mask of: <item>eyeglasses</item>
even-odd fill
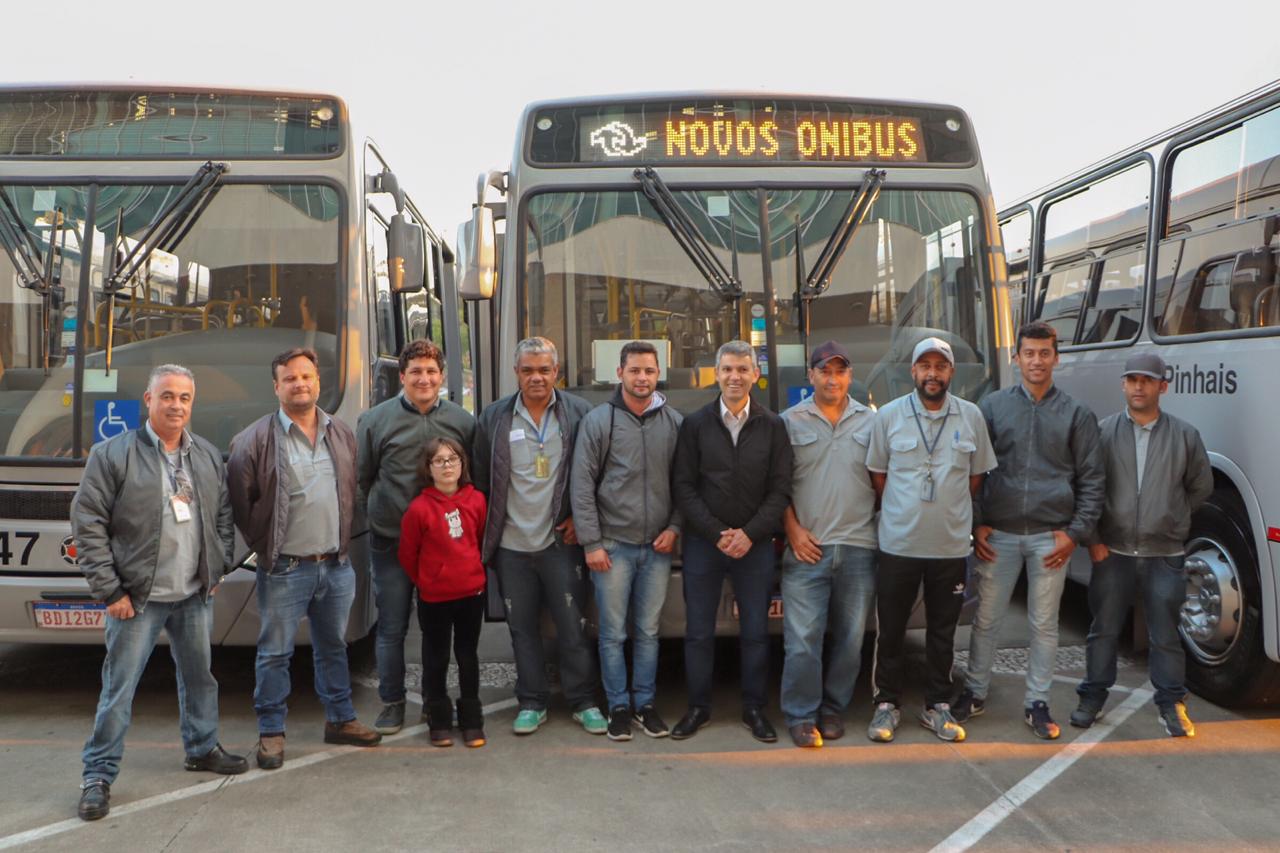
[[[433,459],[431,462],[431,466],[438,469],[442,469],[461,464],[461,458],[455,455],[450,457]]]

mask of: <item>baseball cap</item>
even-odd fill
[[[913,365],[925,354],[931,352],[937,352],[943,355],[952,366],[956,363],[953,352],[948,342],[936,337],[928,337],[919,342],[914,348],[911,361]]]
[[[1132,356],[1125,361],[1123,376],[1136,375],[1144,375],[1159,380],[1166,380],[1166,364],[1160,356],[1154,353],[1140,353]]]
[[[842,359],[847,365],[851,365],[851,359],[845,347],[834,341],[829,340],[821,344],[812,350],[809,360],[809,368],[819,368],[823,366],[829,361],[836,358]]]

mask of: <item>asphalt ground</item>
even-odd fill
[[[1084,733],[1065,724],[1083,662],[1082,645],[1088,619],[1082,593],[1067,595],[1053,708],[1064,732],[1059,741],[1037,741],[1021,719],[1026,618],[1011,613],[986,714],[970,722],[965,743],[944,744],[914,722],[921,696],[909,691],[896,743],[875,745],[864,738],[871,711],[866,666],[847,717],[848,735],[816,751],[791,747],[772,697],[771,714],[783,737],[776,746],[756,743],[739,723],[732,641],[720,646],[713,723],[687,742],[642,737],[620,744],[581,731],[558,696],[543,730],[520,739],[509,732],[514,712],[501,625],[489,627],[484,642],[488,745],[480,749],[432,748],[412,701],[407,728],[375,749],[325,746],[306,651],[297,655],[285,768],[226,778],[183,771],[171,661],[163,648],[154,656],[138,693],[121,776],[113,787],[111,815],[90,825],[75,818],[81,747],[90,727],[97,696],[100,649],[62,646],[0,646],[0,848],[39,851],[378,850],[907,850],[1276,849],[1280,827],[1273,788],[1280,755],[1280,722],[1266,715],[1222,710],[1192,696],[1189,707],[1198,729],[1195,739],[1170,740],[1158,726],[1141,653],[1126,655],[1105,718]],[[214,666],[221,685],[222,741],[233,752],[249,752],[254,742],[252,649],[218,649]],[[679,645],[663,647],[658,709],[673,724],[685,707]],[[370,722],[379,709],[369,643],[353,649],[357,709]],[[914,660],[922,667],[922,637],[916,637]],[[774,654],[775,677],[782,666],[780,644]],[[956,648],[965,648],[968,629],[961,629]]]

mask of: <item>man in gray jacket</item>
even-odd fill
[[[351,429],[319,408],[318,356],[314,350],[295,347],[274,357],[271,367],[279,409],[259,419],[233,438],[227,474],[235,523],[257,555],[256,594],[261,623],[255,665],[256,681],[254,704],[260,733],[256,759],[260,769],[278,769],[284,762],[285,728],[291,684],[289,668],[301,619],[308,618],[317,693],[325,709],[324,742],[368,747],[376,745],[382,736],[358,721],[353,704],[345,634],[356,585],[354,571],[348,557],[355,489],[355,441]]]
[[[659,366],[657,349],[650,342],[632,341],[623,346],[617,374],[621,383],[612,400],[593,409],[581,422],[571,475],[573,519],[591,573],[599,618],[599,650],[603,683],[609,707],[608,737],[613,740],[630,740],[633,720],[648,737],[666,737],[670,731],[655,709],[659,619],[668,587],[672,554],[679,531],[679,516],[673,505],[670,474],[681,418],[657,389]],[[634,624],[632,690],[629,694],[624,650],[629,612]]]
[[[1031,633],[1023,717],[1037,737],[1055,740],[1061,733],[1047,706],[1058,646],[1059,606],[1071,553],[1091,532],[1102,509],[1104,481],[1095,414],[1053,384],[1053,369],[1058,360],[1056,331],[1048,323],[1031,322],[1018,329],[1014,360],[1022,375],[1020,384],[988,395],[979,402],[998,460],[998,467],[988,477],[974,508],[975,573],[979,600],[971,631],[969,663],[963,691],[953,705],[953,716],[961,723],[984,712],[998,636],[1015,586],[1025,564],[1027,577],[1027,609]]]
[[[106,655],[93,731],[83,749],[83,780],[78,812],[82,820],[97,820],[109,812],[110,786],[118,775],[135,689],[162,630],[167,634],[176,669],[186,770],[238,775],[247,769],[245,758],[227,754],[218,742],[218,685],[211,672],[212,591],[231,568],[234,534],[221,454],[213,445],[187,431],[195,392],[194,376],[186,367],[167,363],[153,369],[143,399],[149,418],[142,427],[94,445],[70,513],[79,562],[95,599],[106,604]]]
[[[386,735],[400,731],[405,719],[405,641],[416,593],[397,556],[402,519],[410,503],[424,487],[417,474],[427,441],[440,436],[458,440],[469,453],[474,436],[476,420],[468,411],[441,396],[445,367],[444,355],[438,346],[424,339],[409,342],[399,355],[401,393],[363,413],[357,422],[358,486],[357,501],[367,521],[377,616],[375,653],[379,680],[378,692],[383,706],[375,722],[376,731]]]
[[[1131,356],[1125,364],[1122,385],[1127,409],[1104,419],[1099,426],[1106,474],[1105,506],[1089,551],[1094,565],[1088,594],[1093,620],[1087,640],[1087,676],[1077,688],[1080,703],[1069,719],[1073,726],[1089,728],[1101,714],[1111,686],[1115,684],[1119,633],[1138,586],[1142,591],[1149,637],[1149,671],[1160,721],[1166,733],[1173,737],[1194,736],[1195,728],[1185,709],[1185,652],[1178,633],[1181,606],[1185,600],[1184,544],[1190,531],[1192,513],[1213,493],[1213,472],[1198,430],[1186,422],[1160,410],[1159,399],[1168,389],[1165,361],[1152,352]]]
[[[608,725],[596,704],[597,670],[585,628],[585,600],[588,592],[571,512],[569,475],[579,423],[591,408],[585,400],[554,388],[560,365],[554,344],[544,337],[531,337],[516,344],[514,368],[520,391],[489,404],[478,419],[472,466],[473,484],[489,499],[482,558],[498,574],[517,670],[515,692],[521,708],[512,726],[516,735],[532,734],[545,722],[550,693],[545,671],[541,625],[544,606],[555,624],[562,687],[577,722],[590,734],[605,734]]]

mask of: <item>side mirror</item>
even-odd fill
[[[424,236],[422,227],[415,223],[411,223],[405,215],[398,214],[390,218],[388,237],[388,272],[392,291],[398,293],[416,293],[422,291],[425,271],[424,246]]]
[[[472,300],[486,300],[492,298],[496,284],[496,239],[493,212],[483,205],[477,205],[473,210],[468,236],[469,240],[463,255],[465,261],[458,290],[462,298]]]

